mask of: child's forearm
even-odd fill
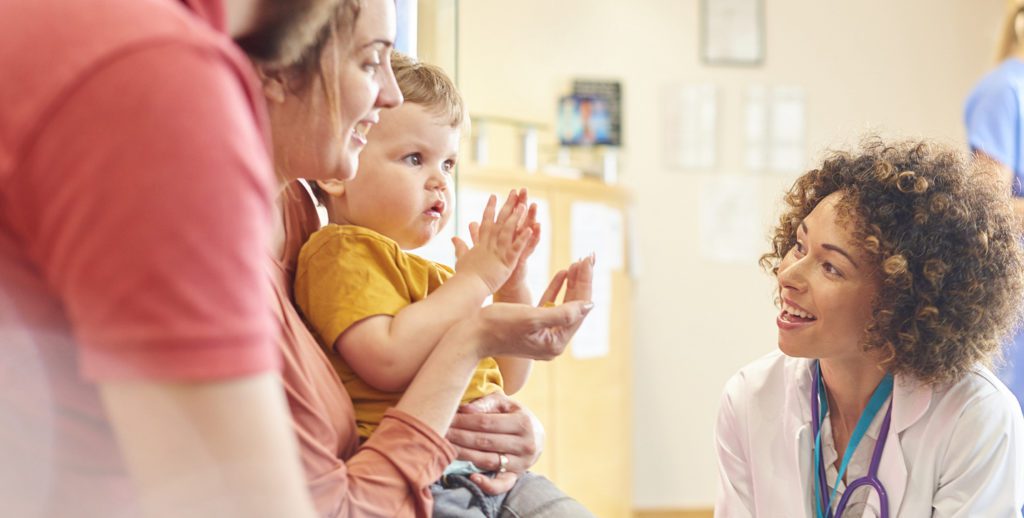
[[[513,395],[524,387],[528,379],[532,368],[533,360],[516,357],[495,357],[502,375],[504,393],[507,395]]]
[[[496,361],[502,374],[504,394],[511,395],[522,389],[528,379],[532,366],[532,360],[513,357],[497,357]],[[525,304],[531,304],[531,294],[526,284],[523,282],[511,287],[505,287],[494,294],[493,302],[501,302]]]
[[[397,392],[405,390],[443,335],[455,324],[469,317],[479,310],[485,298],[490,294],[484,282],[476,276],[467,274],[456,274],[427,297],[402,309],[382,325],[369,319],[355,324],[339,337],[337,344],[338,351],[354,371],[365,381],[379,390]]]

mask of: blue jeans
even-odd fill
[[[450,477],[447,484],[436,483],[431,486],[431,491],[434,497],[434,517],[439,518],[593,518],[595,516],[579,503],[561,491],[549,480],[542,476],[527,473],[520,476],[515,486],[507,494],[494,496],[484,494],[466,478],[461,479]]]

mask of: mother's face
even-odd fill
[[[350,32],[335,33],[327,43],[320,58],[319,69],[298,91],[290,90],[282,78],[272,77],[264,80],[264,91],[267,96],[272,126],[275,167],[281,179],[347,180],[353,178],[358,168],[358,156],[366,142],[365,135],[377,121],[380,109],[399,105],[402,100],[390,63],[390,54],[395,32],[395,5],[389,0],[365,0]]]

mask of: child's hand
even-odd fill
[[[530,303],[531,299],[530,292],[526,282],[527,278],[527,262],[539,243],[541,235],[540,223],[536,221],[537,211],[537,204],[530,204],[525,219],[520,227],[532,229],[532,235],[521,254],[518,262],[507,280],[494,294],[494,301],[501,302]],[[524,188],[518,192],[519,203],[526,205],[528,201],[528,191]],[[469,227],[471,236],[476,240],[475,236],[479,226],[475,223],[471,223]]]
[[[456,272],[476,275],[483,281],[490,293],[494,293],[506,282],[518,263],[523,251],[532,239],[533,230],[523,224],[527,212],[524,204],[520,203],[518,192],[512,191],[499,212],[495,217],[496,197],[492,195],[489,199],[481,221],[472,236],[474,245],[471,249],[464,241],[457,237],[453,238],[457,260],[456,265]]]

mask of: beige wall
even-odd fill
[[[515,117],[553,123],[555,101],[574,77],[620,79],[624,85],[624,149],[621,178],[635,193],[639,251],[642,264],[635,302],[635,440],[631,447],[635,455],[635,506],[642,508],[702,507],[712,503],[716,481],[712,432],[720,388],[737,367],[774,348],[775,331],[771,281],[757,268],[753,255],[745,264],[718,264],[702,259],[697,250],[698,201],[708,181],[717,175],[739,173],[764,188],[763,208],[754,207],[767,229],[781,191],[793,177],[759,176],[743,172],[742,98],[748,84],[795,85],[805,88],[807,116],[807,159],[810,164],[823,147],[842,145],[869,128],[888,134],[936,137],[958,145],[963,139],[960,107],[974,80],[990,66],[1003,0],[766,0],[767,61],[758,68],[714,68],[702,65],[698,56],[699,0],[461,0],[459,7],[459,76],[472,112]],[[663,107],[658,101],[666,86],[686,82],[713,82],[719,86],[719,167],[711,174],[689,174],[667,169],[662,160]],[[511,150],[492,150],[495,160],[511,159]]]

